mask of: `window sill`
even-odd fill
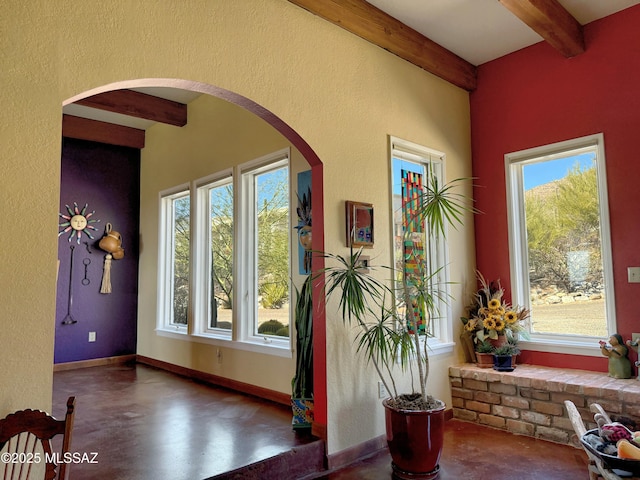
[[[443,342],[436,340],[431,340],[427,341],[428,347],[428,354],[434,356],[453,353],[455,345],[455,343],[451,342]]]
[[[178,332],[167,329],[156,329],[156,334],[159,336],[185,341],[218,346],[238,350],[245,351],[286,358],[293,358],[292,351],[288,343],[283,342],[275,343],[267,343],[263,341],[252,341],[248,340],[242,341],[234,341],[230,338],[205,334],[193,334],[189,335],[186,331],[182,332]]]
[[[186,327],[165,327],[161,328],[156,328],[156,332],[159,336],[163,336],[173,338],[184,339],[188,336],[188,332]]]
[[[542,339],[521,340],[518,344],[521,350],[530,350],[551,353],[557,353],[573,355],[589,356],[600,357],[602,354],[595,338],[593,341],[571,340],[565,337],[561,339],[552,339],[548,338]]]

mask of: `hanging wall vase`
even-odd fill
[[[106,223],[105,234],[99,243],[99,247],[104,251],[108,252],[105,258],[104,268],[101,288],[100,293],[107,294],[112,293],[111,280],[111,267],[112,259],[118,260],[124,258],[124,250],[122,246],[122,238],[119,232],[112,230],[112,224]]]

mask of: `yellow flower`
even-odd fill
[[[499,299],[495,298],[489,301],[488,308],[491,310],[496,310],[501,307],[501,303]]]
[[[508,325],[512,325],[518,321],[518,315],[515,311],[511,310],[505,313],[505,320]]]
[[[495,318],[492,316],[489,317],[488,317],[483,320],[483,324],[484,328],[491,329],[489,330],[497,328],[496,327],[496,326]]]
[[[494,316],[495,327],[496,331],[500,332],[500,331],[504,330],[505,326],[506,326],[505,322],[502,318],[498,316]]]
[[[476,330],[478,323],[476,319],[470,319],[465,326],[466,331],[472,332]]]

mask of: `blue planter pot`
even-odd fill
[[[515,368],[512,361],[513,360],[511,355],[494,355],[494,364],[493,369],[497,371],[513,371]]]

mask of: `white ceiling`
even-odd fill
[[[543,39],[500,4],[498,0],[366,0],[368,2],[474,65],[479,65],[541,41]],[[640,0],[559,0],[566,10],[582,25],[640,3]]]

